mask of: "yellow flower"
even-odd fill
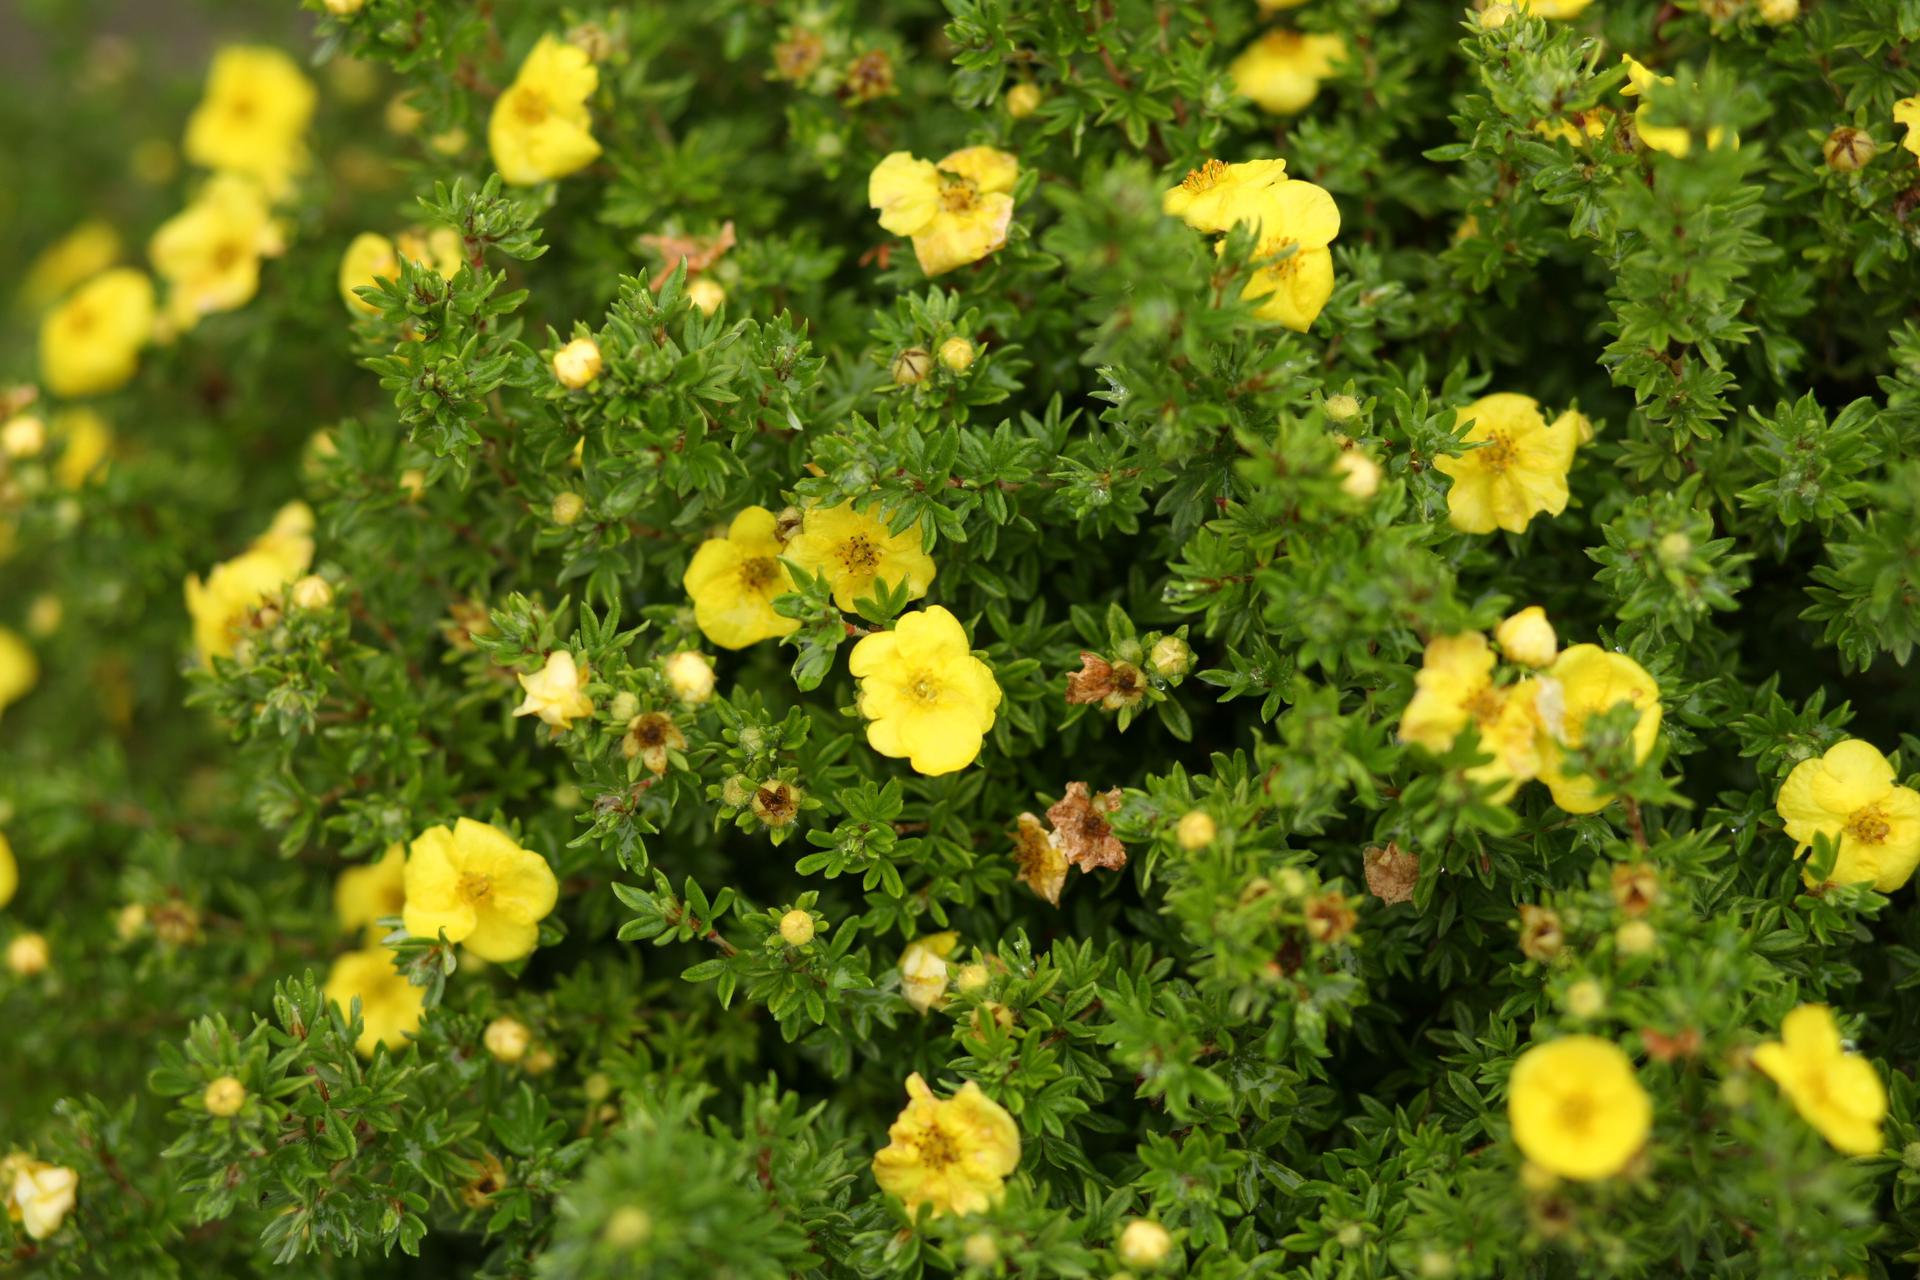
[[[945,960],[957,946],[958,934],[952,930],[914,939],[903,950],[899,961],[902,995],[915,1010],[923,1015],[944,1003],[949,981],[949,968]]]
[[[1531,1047],[1516,1061],[1509,1083],[1509,1118],[1515,1142],[1529,1162],[1560,1176],[1585,1182],[1618,1174],[1645,1143],[1651,1128],[1652,1104],[1627,1055],[1609,1040],[1576,1034]]]
[[[1574,415],[1563,414],[1548,426],[1534,398],[1512,392],[1484,396],[1459,411],[1457,421],[1472,421],[1462,442],[1483,445],[1457,456],[1436,456],[1433,466],[1454,480],[1448,494],[1450,523],[1466,533],[1489,533],[1497,528],[1520,534],[1537,513],[1560,514],[1568,500],[1567,478],[1580,437]]]
[[[38,311],[54,303],[71,288],[113,266],[122,251],[121,238],[113,226],[102,219],[89,219],[42,251],[30,265],[19,289],[19,302],[29,311]]]
[[[1679,126],[1657,126],[1648,122],[1649,107],[1643,104],[1635,111],[1635,128],[1642,142],[1650,148],[1684,159],[1691,151],[1692,139],[1689,129]],[[1670,87],[1676,83],[1673,77],[1658,75],[1629,55],[1623,54],[1622,60],[1628,70],[1629,82],[1621,91],[1627,96],[1642,97],[1656,83]],[[1717,149],[1727,140],[1725,130],[1716,126],[1707,133],[1708,149]],[[1731,144],[1737,148],[1739,141],[1737,134],[1731,138]]]
[[[507,184],[532,185],[570,175],[592,163],[602,152],[593,136],[587,103],[599,86],[598,71],[586,52],[551,35],[543,35],[521,66],[512,85],[496,101],[489,121],[488,140],[494,164]]]
[[[1265,299],[1254,313],[1260,318],[1274,321],[1295,332],[1305,332],[1324,307],[1334,287],[1334,274],[1329,245],[1341,229],[1339,210],[1329,193],[1311,182],[1288,181],[1272,187],[1261,200],[1257,215],[1261,231],[1253,260],[1279,259],[1257,268],[1241,293],[1244,300]]]
[[[1871,1063],[1863,1056],[1846,1053],[1831,1009],[1819,1003],[1796,1007],[1783,1021],[1780,1041],[1761,1044],[1753,1050],[1752,1063],[1776,1083],[1801,1115],[1836,1149],[1851,1155],[1875,1155],[1882,1149],[1881,1123],[1889,1109],[1885,1087]]]
[[[334,906],[341,931],[367,930],[371,944],[382,931],[375,923],[380,918],[401,916],[405,905],[405,850],[399,842],[391,843],[378,861],[347,868],[337,878],[334,890]]]
[[[507,833],[489,824],[460,817],[452,829],[443,825],[430,828],[413,841],[405,869],[406,905],[402,916],[408,933],[431,940],[444,931],[448,942],[461,942],[480,959],[500,964],[527,956],[538,943],[538,922],[551,912],[557,901],[558,883],[545,858],[518,845]]]
[[[972,655],[967,636],[959,621],[944,608],[936,606],[902,616],[892,630],[862,637],[850,655],[850,670],[860,682],[859,709],[867,721],[868,743],[884,757],[907,758],[913,770],[929,777],[963,769],[977,757],[1002,697],[990,667]]]
[[[350,242],[340,262],[337,279],[340,294],[348,309],[365,314],[376,313],[380,308],[358,296],[355,290],[361,287],[376,287],[380,279],[395,280],[400,274],[399,257],[392,240],[376,232],[361,232]]]
[[[671,654],[663,663],[663,671],[676,696],[687,703],[698,705],[709,700],[715,691],[716,679],[711,661],[703,654],[688,649]]]
[[[520,674],[518,680],[526,695],[514,716],[537,715],[541,721],[557,730],[570,729],[574,718],[593,715],[594,704],[583,691],[590,675],[585,667],[577,666],[571,652],[557,649],[548,655],[543,669],[533,674]]]
[[[0,713],[26,695],[37,683],[39,672],[38,663],[33,651],[22,636],[10,629],[0,626]]]
[[[106,394],[126,384],[136,373],[139,351],[152,338],[155,314],[155,289],[150,279],[137,269],[113,268],[92,278],[43,318],[39,333],[39,355],[42,378],[49,391],[64,398]]]
[[[1565,20],[1577,17],[1591,4],[1593,0],[1511,0],[1516,9],[1549,19]]]
[[[857,599],[873,595],[876,583],[906,584],[909,598],[923,598],[937,570],[933,560],[924,552],[921,528],[917,522],[898,534],[890,532],[887,519],[858,511],[849,502],[831,508],[807,507],[799,532],[787,543],[786,556],[801,569],[828,577],[837,607],[852,613]]]
[[[927,276],[936,276],[980,260],[1004,246],[1014,205],[1011,193],[1020,171],[1016,157],[992,147],[976,146],[952,152],[936,164],[921,160],[904,151],[888,154],[869,175],[869,205],[880,211],[879,224],[893,234],[911,237],[919,263]]]
[[[1238,222],[1261,222],[1265,207],[1264,199],[1276,185],[1288,181],[1284,159],[1265,159],[1232,164],[1216,159],[1211,159],[1187,174],[1180,184],[1163,192],[1162,207],[1165,214],[1181,217],[1192,229],[1211,234],[1228,232]]]
[[[1614,114],[1606,107],[1594,107],[1581,111],[1574,111],[1570,116],[1536,120],[1532,126],[1534,132],[1548,138],[1565,141],[1574,146],[1605,136]]]
[[[425,993],[394,968],[392,950],[376,946],[344,953],[333,962],[323,989],[323,998],[339,1007],[343,1015],[350,1015],[353,1000],[359,999],[363,1029],[356,1042],[357,1052],[371,1058],[380,1044],[396,1050],[405,1045],[407,1036],[417,1031],[425,1014]]]
[[[1333,73],[1336,64],[1345,60],[1347,53],[1345,41],[1337,35],[1274,29],[1241,52],[1227,68],[1237,91],[1271,114],[1289,115],[1301,111],[1317,97],[1322,81]]]
[[[414,228],[403,231],[394,236],[394,245],[400,257],[432,270],[443,279],[452,280],[465,262],[465,247],[461,234],[449,226],[441,225],[424,232]]]
[[[1900,145],[1920,157],[1920,97],[1909,97],[1896,101],[1892,111],[1894,122],[1906,130]]]
[[[189,206],[160,226],[149,244],[149,255],[157,275],[168,284],[166,315],[180,330],[191,328],[203,315],[236,309],[252,299],[258,290],[262,257],[280,254],[285,245],[262,188],[250,179],[222,173],[211,179]]]
[[[708,539],[698,548],[683,577],[683,586],[694,603],[695,622],[709,640],[726,649],[740,649],[766,639],[786,636],[798,628],[799,620],[778,615],[772,607],[773,598],[793,590],[792,580],[779,558],[784,552],[776,532],[777,522],[772,512],[754,505],[736,514],[724,538]]]
[[[74,1206],[77,1192],[77,1174],[73,1169],[54,1165],[15,1153],[0,1162],[0,1175],[5,1175],[9,1216],[20,1221],[27,1236],[34,1240],[42,1240],[57,1232]]]
[[[1477,728],[1480,748],[1494,759],[1468,771],[1468,776],[1481,783],[1505,783],[1492,798],[1496,804],[1510,799],[1522,781],[1534,777],[1540,766],[1534,706],[1536,687],[1531,680],[1502,688],[1493,683],[1495,657],[1484,635],[1472,632],[1432,638],[1425,648],[1422,670],[1415,676],[1416,691],[1402,715],[1399,738],[1438,754],[1447,751],[1470,722]]]
[[[970,1080],[950,1099],[936,1099],[922,1077],[916,1072],[905,1081],[910,1101],[889,1130],[890,1144],[874,1155],[872,1170],[881,1190],[900,1199],[911,1213],[928,1204],[934,1215],[976,1213],[998,1203],[1004,1192],[1004,1181],[1018,1166],[1021,1142],[1014,1119]]]
[[[61,453],[54,467],[55,478],[64,488],[77,489],[102,472],[113,447],[113,433],[106,421],[97,411],[85,406],[65,410],[55,416],[52,424],[54,437],[61,443]]]
[[[275,197],[284,193],[292,177],[304,167],[307,159],[303,136],[311,120],[316,102],[315,89],[288,55],[271,47],[229,46],[215,53],[202,101],[190,116],[184,143],[185,154],[191,162],[213,170],[250,176]]]
[[[1550,666],[1558,653],[1558,640],[1553,627],[1542,607],[1536,605],[1525,608],[1503,620],[1496,629],[1495,637],[1502,651],[1509,660],[1524,666],[1536,668]]]
[[[1539,737],[1541,779],[1550,787],[1555,804],[1569,813],[1596,813],[1613,799],[1590,776],[1566,773],[1566,751],[1583,746],[1587,720],[1624,702],[1640,709],[1631,737],[1635,761],[1643,761],[1655,745],[1662,714],[1659,687],[1649,673],[1630,657],[1583,643],[1564,650],[1542,678],[1535,705],[1543,730]]]
[[[253,625],[257,611],[309,568],[313,554],[313,514],[303,502],[289,503],[277,513],[272,525],[241,555],[214,567],[203,584],[197,574],[188,578],[185,585],[186,602],[192,619],[195,646],[204,664],[210,668],[216,657],[234,657],[237,644]]]
[[[1837,855],[1829,880],[1837,884],[1870,882],[1882,892],[1891,892],[1906,884],[1920,864],[1920,793],[1899,784],[1892,766],[1878,749],[1861,739],[1848,739],[1833,746],[1821,758],[1804,760],[1790,772],[1777,797],[1776,808],[1801,857],[1809,851],[1816,836],[1824,835],[1837,845]]]
[[[13,898],[17,890],[19,879],[18,863],[13,853],[11,845],[4,833],[0,833],[0,908],[4,908]]]

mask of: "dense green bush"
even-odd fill
[[[309,0],[307,14],[209,4],[209,44],[102,35],[88,5],[19,5],[40,54],[0,92],[0,250],[9,264],[0,411],[0,1156],[0,1270],[29,1275],[868,1276],[1873,1276],[1911,1274],[1917,1254],[1920,926],[1905,885],[1920,858],[1920,696],[1906,666],[1920,637],[1920,147],[1919,0],[1543,0],[1475,9],[1401,0],[760,0],[591,5]]]

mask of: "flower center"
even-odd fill
[[[1559,1119],[1564,1128],[1575,1133],[1584,1134],[1589,1128],[1594,1118],[1595,1109],[1591,1097],[1582,1094],[1564,1096],[1559,1102]]]
[[[929,706],[935,704],[940,700],[943,690],[943,686],[935,673],[928,671],[922,671],[917,673],[908,687],[911,694],[916,700]]]
[[[84,306],[71,307],[66,315],[65,324],[69,331],[76,336],[82,336],[93,330],[96,324],[97,317],[92,309]]]
[[[549,114],[549,105],[544,95],[534,89],[523,87],[516,91],[513,107],[514,114],[523,123],[529,125],[538,125],[546,120]]]
[[[1463,707],[1478,725],[1485,727],[1496,722],[1502,709],[1502,700],[1494,685],[1487,684],[1480,687],[1463,701]]]
[[[742,587],[750,593],[765,594],[777,583],[779,576],[778,561],[772,557],[755,557],[742,562],[739,572]]]
[[[928,1125],[916,1144],[923,1164],[934,1170],[942,1169],[958,1162],[961,1156],[958,1146],[939,1124],[934,1123]]]
[[[1518,452],[1508,432],[1496,430],[1489,433],[1483,446],[1478,452],[1485,468],[1496,473],[1505,472],[1513,463]]]
[[[478,903],[487,899],[490,895],[492,887],[491,878],[485,875],[466,871],[460,878],[457,890],[461,898],[470,903]]]
[[[1859,843],[1878,845],[1885,842],[1891,833],[1891,824],[1881,807],[1876,804],[1857,809],[1849,815],[1843,832]]]
[[[252,118],[256,111],[256,102],[249,96],[243,94],[230,99],[227,106],[228,113],[237,121],[246,121]]]
[[[977,189],[971,180],[953,175],[943,175],[940,198],[942,207],[946,212],[957,214],[969,212],[975,207],[977,199]]]
[[[870,539],[863,535],[856,535],[847,539],[840,549],[843,561],[849,573],[864,574],[872,573],[878,566],[879,552]]]
[[[1218,159],[1209,159],[1200,168],[1190,171],[1182,181],[1183,189],[1196,193],[1206,191],[1219,184],[1227,175],[1229,168],[1227,163]]]
[[[242,258],[242,249],[238,242],[231,239],[220,241],[211,255],[212,264],[217,271],[224,272],[232,269]]]

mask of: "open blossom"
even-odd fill
[[[496,100],[489,121],[489,146],[495,166],[508,184],[531,185],[570,175],[592,163],[602,152],[591,131],[592,122],[587,103],[598,88],[599,72],[585,51],[552,35],[543,35],[521,66],[512,85]]]
[[[1514,1139],[1526,1159],[1550,1172],[1573,1180],[1596,1180],[1618,1174],[1647,1141],[1652,1121],[1652,1100],[1638,1081],[1630,1058],[1614,1043],[1594,1036],[1572,1035],[1532,1046],[1516,1060],[1509,1082],[1509,1118]]]
[[[849,656],[851,673],[860,681],[859,710],[868,721],[867,742],[883,756],[907,759],[915,771],[931,777],[964,768],[978,756],[986,732],[992,728],[1002,694],[990,667],[973,655],[963,626],[947,609],[937,606],[901,616],[892,630],[864,636]]]
[[[335,881],[334,902],[336,915],[342,932],[367,931],[372,942],[382,932],[375,922],[381,918],[401,916],[405,905],[405,850],[399,842],[388,845],[380,860],[344,869]]]
[[[1492,799],[1503,804],[1524,781],[1536,775],[1540,767],[1534,701],[1537,687],[1529,680],[1505,687],[1494,683],[1495,656],[1484,635],[1471,632],[1458,635],[1436,636],[1426,645],[1422,668],[1415,676],[1416,691],[1401,718],[1399,740],[1418,744],[1436,754],[1447,751],[1470,722],[1477,728],[1480,749],[1495,758],[1473,768],[1468,775],[1478,782],[1503,784]]]
[[[1260,223],[1265,200],[1276,185],[1288,181],[1285,160],[1276,158],[1230,163],[1212,158],[1186,175],[1182,182],[1162,194],[1162,209],[1166,214],[1181,217],[1192,229],[1211,234],[1225,233],[1239,222]]]
[[[550,913],[557,902],[558,882],[545,858],[518,845],[510,835],[495,826],[462,817],[452,826],[432,826],[413,841],[405,869],[406,904],[402,916],[408,934],[433,940],[443,932],[449,942],[462,943],[480,959],[498,963],[517,960],[531,953],[538,941],[538,923]]]
[[[1163,193],[1162,210],[1209,234],[1223,234],[1242,222],[1256,229],[1255,268],[1242,291],[1243,299],[1260,302],[1254,314],[1300,333],[1308,329],[1324,307],[1335,285],[1330,245],[1340,230],[1340,210],[1328,192],[1315,184],[1288,179],[1283,160],[1263,160],[1229,164],[1212,158],[1187,174],[1180,184]],[[1225,251],[1225,238],[1216,243],[1216,252]]]
[[[139,353],[153,337],[156,306],[153,282],[139,270],[123,267],[110,269],[92,278],[43,317],[39,333],[39,355],[42,380],[52,394],[66,398],[105,394],[127,384],[137,370]]]
[[[186,159],[207,169],[250,177],[277,199],[308,161],[304,138],[316,105],[317,93],[291,57],[274,47],[228,46],[214,54],[202,100],[189,118],[184,145]]]
[[[1777,797],[1776,808],[1801,857],[1808,852],[1817,836],[1825,835],[1838,849],[1829,880],[1837,884],[1870,883],[1884,893],[1904,886],[1920,865],[1920,792],[1898,784],[1894,769],[1877,747],[1860,739],[1848,739],[1833,746],[1822,757],[1800,761],[1788,776]]]
[[[76,1203],[78,1177],[73,1169],[34,1159],[21,1153],[12,1153],[0,1162],[0,1189],[5,1191],[9,1216],[20,1223],[26,1235],[32,1240],[43,1240],[56,1233]]]
[[[0,627],[0,713],[30,692],[38,680],[39,668],[34,652],[19,634],[5,627]]]
[[[1889,1109],[1886,1089],[1872,1064],[1863,1056],[1846,1052],[1838,1026],[1829,1007],[1818,1003],[1798,1006],[1783,1020],[1780,1041],[1761,1044],[1753,1050],[1752,1063],[1778,1085],[1801,1116],[1838,1150],[1851,1155],[1874,1155],[1882,1149],[1881,1124]]]
[[[919,264],[929,277],[981,260],[1005,245],[1014,205],[1012,193],[1019,171],[1017,159],[993,147],[975,146],[950,153],[936,164],[902,151],[888,154],[869,175],[869,205],[879,211],[879,224],[890,233],[911,237]]]
[[[1332,75],[1337,64],[1347,58],[1346,42],[1339,35],[1276,29],[1266,33],[1239,54],[1227,68],[1236,90],[1270,114],[1291,115],[1303,110],[1317,97],[1322,81]]]
[[[268,530],[240,555],[213,568],[204,582],[196,575],[188,578],[185,585],[186,602],[193,622],[194,643],[204,665],[210,666],[216,657],[234,657],[240,640],[254,625],[260,609],[311,566],[313,514],[304,503],[294,502],[281,508]]]
[[[851,502],[829,508],[809,507],[803,515],[800,530],[787,542],[786,555],[795,564],[811,573],[827,576],[838,608],[852,612],[858,599],[873,595],[876,583],[906,584],[909,598],[923,598],[937,570],[933,560],[924,552],[921,528],[917,523],[898,533],[891,532],[883,514],[857,511]]]
[[[934,1215],[977,1213],[997,1203],[1004,1193],[1004,1181],[1019,1166],[1020,1136],[1013,1118],[969,1080],[951,1099],[937,1099],[918,1072],[906,1080],[909,1103],[889,1129],[889,1145],[874,1155],[872,1170],[881,1190],[900,1199],[911,1212],[927,1204]]]
[[[903,950],[899,961],[902,995],[915,1010],[923,1015],[944,1002],[949,983],[949,967],[946,961],[958,944],[958,934],[953,931],[945,931],[913,940]]]
[[[65,488],[78,490],[103,473],[114,446],[113,432],[106,419],[90,407],[80,406],[59,412],[52,421],[52,436],[60,443],[60,455],[54,466],[55,479]]]
[[[526,696],[514,716],[537,715],[541,721],[557,730],[569,729],[575,718],[590,716],[594,713],[594,704],[584,691],[590,672],[583,666],[578,666],[568,650],[556,650],[548,655],[544,666],[539,672],[519,674],[518,680]]]
[[[149,255],[156,274],[167,284],[166,317],[180,331],[191,327],[204,315],[238,309],[258,293],[262,258],[282,253],[285,241],[269,207],[263,187],[246,177],[221,173],[209,181],[188,207],[161,225],[150,241]]]
[[[1458,421],[1470,424],[1461,442],[1480,446],[1456,456],[1436,456],[1433,466],[1454,481],[1447,495],[1450,523],[1463,532],[1479,534],[1499,529],[1521,534],[1536,513],[1560,514],[1569,499],[1567,479],[1580,438],[1578,415],[1570,410],[1548,424],[1534,398],[1516,393],[1498,393],[1481,398],[1459,410]]]
[[[1920,157],[1920,97],[1909,97],[1896,101],[1891,113],[1896,124],[1905,130],[1901,143],[1901,147]]]
[[[343,1015],[349,1015],[354,999],[361,1001],[362,1030],[355,1045],[360,1055],[371,1058],[380,1044],[396,1050],[404,1046],[409,1035],[417,1031],[425,1013],[425,989],[415,986],[393,967],[394,952],[385,946],[373,946],[340,955],[332,964],[322,994],[328,1002],[338,1006]]]
[[[1635,761],[1644,761],[1657,740],[1662,714],[1659,686],[1650,674],[1631,658],[1587,643],[1566,648],[1541,678],[1535,707],[1540,719],[1540,778],[1550,787],[1555,804],[1569,813],[1596,813],[1614,798],[1588,775],[1567,772],[1566,752],[1584,745],[1588,720],[1624,702],[1639,710],[1631,738]]]
[[[737,513],[724,537],[709,539],[700,545],[683,576],[683,585],[694,605],[695,622],[708,639],[726,649],[739,649],[766,639],[786,636],[798,628],[798,620],[780,615],[772,608],[775,597],[793,591],[792,579],[780,559],[785,550],[777,534],[777,518],[764,507],[752,506]]]

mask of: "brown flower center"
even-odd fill
[[[841,555],[844,564],[849,573],[864,574],[872,573],[877,567],[880,559],[879,550],[869,538],[863,535],[855,535],[842,544]]]
[[[1478,452],[1483,466],[1488,470],[1502,474],[1514,464],[1518,451],[1509,433],[1496,430],[1489,433],[1484,444]]]
[[[750,593],[767,594],[779,580],[779,563],[774,557],[754,557],[743,562],[739,570],[741,586]]]
[[[940,200],[942,208],[949,213],[962,214],[972,211],[977,205],[978,192],[973,182],[965,178],[952,175],[943,175]]]
[[[916,1143],[923,1165],[935,1170],[943,1169],[956,1163],[961,1159],[961,1152],[951,1136],[937,1123],[929,1123]]]
[[[1877,804],[1864,807],[1850,814],[1845,825],[1844,832],[1858,842],[1875,845],[1884,843],[1890,835],[1891,824],[1882,808]]]

